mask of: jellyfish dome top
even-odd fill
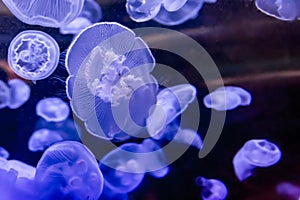
[[[98,164],[92,153],[81,143],[73,141],[63,141],[50,146],[44,153],[37,165],[36,170],[35,180],[46,190],[44,195],[46,195],[50,200],[54,195],[56,196],[60,195],[64,199],[78,199],[87,200],[85,199],[97,200],[102,193],[103,185],[103,177],[101,172],[99,169]]]
[[[219,181],[221,180],[213,179],[207,179],[200,176],[198,177],[197,177],[195,181],[197,185],[201,187],[201,196],[203,200],[225,200],[228,193],[227,189],[223,182]]]
[[[49,35],[41,31],[32,30],[28,30],[20,33],[11,41],[8,51],[8,61],[9,65],[14,72],[22,78],[35,81],[40,80],[46,78],[51,75],[56,68],[58,63],[59,57],[59,47],[56,41]]]
[[[29,100],[30,96],[31,89],[30,88],[25,82],[19,79],[12,79],[8,81],[8,84],[10,88],[10,102],[8,106],[8,107],[12,109],[16,109],[23,105],[25,102]]]
[[[71,44],[66,56],[66,65],[69,75],[66,86],[67,94],[71,101],[71,107],[75,114],[84,122],[87,129],[90,133],[102,138],[120,141],[139,134],[142,129],[146,124],[146,120],[149,114],[149,108],[156,103],[156,93],[158,88],[156,80],[150,73],[154,69],[155,61],[148,47],[141,38],[135,36],[134,32],[127,28],[117,23],[102,22],[94,24],[81,32]]]
[[[8,8],[18,19],[27,24],[44,26],[47,27],[52,27],[56,28],[69,23],[79,15],[81,11],[83,6],[84,0],[73,0],[71,1],[67,0],[55,1],[33,0],[23,1],[25,0],[2,0],[3,2]]]

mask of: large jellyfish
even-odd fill
[[[49,27],[56,27],[56,28],[69,23],[73,20],[79,15],[81,11],[83,6],[84,0],[71,0],[73,1],[67,0],[54,1],[34,0],[2,0],[11,12],[20,20],[25,23],[33,25],[37,25]]]
[[[30,87],[23,81],[19,79],[12,79],[8,81],[8,83],[10,90],[10,102],[8,106],[8,107],[12,109],[16,109],[23,105],[25,102],[29,100],[30,96]]]
[[[41,31],[32,30],[28,30],[20,33],[11,41],[8,51],[8,61],[9,65],[14,72],[18,75],[25,79],[36,81],[46,78],[51,75],[56,68],[58,63],[59,57],[59,47],[56,41],[49,35]]]
[[[164,25],[172,26],[181,24],[189,20],[197,17],[199,12],[203,5],[203,3],[214,3],[218,0],[153,0],[155,1],[147,0],[127,0],[126,5],[126,9],[131,19],[137,22],[144,22],[152,19]]]
[[[125,140],[132,136],[138,135],[146,124],[146,120],[149,114],[149,109],[156,101],[157,83],[155,78],[149,74],[153,70],[155,62],[150,50],[141,38],[135,36],[134,32],[127,28],[117,23],[106,23],[97,23],[81,32],[73,42],[68,50],[66,58],[66,67],[70,76],[67,78],[67,92],[68,96],[71,100],[71,106],[75,114],[84,122],[87,129],[90,133],[102,138],[118,140]]]
[[[48,98],[47,98],[40,100],[36,106],[36,114],[41,117],[50,122],[58,122],[66,120],[70,113],[70,111],[69,107],[64,101],[59,98],[54,97],[50,97]]]
[[[53,144],[60,141],[63,141],[63,138],[59,132],[47,129],[41,129],[36,131],[35,131],[30,138],[28,142],[28,148],[29,150],[34,152],[37,151],[42,151]]]
[[[273,143],[269,142],[268,140],[262,139],[253,139],[248,141],[247,141],[242,148],[238,151],[234,157],[233,161],[234,169],[236,175],[239,180],[242,181],[246,179],[252,175],[252,171],[257,167],[267,167],[271,166],[275,164],[280,160],[281,156],[281,152],[279,148]]]
[[[4,108],[9,105],[10,101],[10,92],[8,87],[5,82],[4,83],[1,79],[0,81],[0,109]]]
[[[81,143],[73,141],[63,141],[65,142],[60,142],[53,145],[46,150],[37,165],[35,179],[44,191],[40,196],[49,199],[58,199],[57,196],[62,199],[97,200],[102,193],[103,185],[103,177],[101,172],[99,169],[98,164],[92,153]]]
[[[228,192],[226,187],[223,182],[220,181],[215,179],[206,179],[200,176],[198,177],[197,177],[195,181],[197,185],[201,187],[201,196],[203,200],[225,200]]]
[[[265,14],[276,18],[285,21],[291,21],[296,19],[300,20],[300,2],[297,0],[255,0],[255,4],[258,10],[259,10]]]

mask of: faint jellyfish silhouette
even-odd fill
[[[10,94],[9,89],[5,82],[4,83],[1,79],[0,81],[0,109],[4,108],[9,105],[10,99]]]
[[[198,177],[197,177],[195,181],[197,185],[201,187],[201,195],[203,200],[222,200],[226,198],[228,192],[226,187],[223,182],[220,181],[215,179],[206,179],[200,176]]]
[[[145,0],[127,0],[126,3],[126,9],[131,19],[137,22],[143,22],[148,21],[154,18],[158,13],[161,7],[161,4],[163,0],[151,0],[153,1]]]
[[[59,98],[53,97],[48,97],[50,98],[46,98],[39,101],[36,106],[36,114],[41,117],[50,122],[58,122],[66,120],[70,113],[70,110],[68,106],[64,101]]]
[[[189,0],[163,0],[162,3],[164,8],[168,11],[173,12],[178,10],[184,6],[187,2]]]
[[[281,156],[281,152],[279,148],[274,144],[264,139],[253,139],[248,141],[244,144],[244,145],[236,154],[233,159],[233,164],[235,173],[237,177],[240,181],[242,181],[246,179],[252,175],[252,171],[257,167],[267,167],[271,166],[275,164],[280,160]]]
[[[1,147],[0,148],[0,158],[8,159],[9,155],[9,153],[5,148]]]
[[[242,106],[246,106],[251,104],[252,98],[251,94],[246,90],[240,87],[232,86],[225,86],[223,87],[217,88],[216,91],[221,90],[219,91],[225,90],[227,92],[231,92],[237,94],[241,99],[240,105]]]
[[[280,20],[287,21],[295,20],[296,19],[300,19],[300,2],[296,0],[267,0],[269,1],[261,0],[255,0],[255,4],[258,10],[259,10],[265,14],[276,18]]]
[[[100,200],[113,200],[111,199],[116,200],[129,200],[128,194],[126,193],[117,193],[104,185],[103,192],[99,199]]]
[[[8,83],[10,90],[10,102],[8,106],[8,107],[12,109],[16,109],[23,105],[25,102],[29,100],[30,96],[30,87],[23,81],[19,79],[12,79],[8,81]]]
[[[81,143],[73,141],[63,141],[50,146],[44,153],[37,165],[35,179],[46,191],[48,190],[55,191],[57,196],[59,194],[66,199],[91,199],[95,200],[98,199],[102,192],[103,186],[103,177],[96,160],[91,152]]]
[[[61,136],[59,132],[47,129],[41,129],[36,131],[35,131],[30,138],[28,142],[28,148],[29,150],[34,152],[37,151],[43,151],[48,147],[57,142],[62,141],[63,141],[63,137]]]
[[[277,194],[278,194],[283,197],[285,197],[291,200],[299,200],[300,198],[300,187],[294,184],[287,182],[283,182],[279,184],[278,184],[276,188]]]
[[[201,150],[203,145],[203,141],[199,134],[195,131],[190,129],[179,129],[179,133],[177,133],[173,139],[174,142],[185,144],[189,144],[194,147],[200,150]],[[190,142],[190,141],[192,141],[191,145]]]
[[[117,141],[125,140],[140,133],[141,129],[135,129],[136,124],[141,127],[145,127],[145,121],[149,114],[149,108],[156,102],[157,83],[155,79],[150,73],[154,67],[155,61],[149,49],[142,39],[135,36],[134,32],[127,28],[119,24],[105,22],[92,25],[79,34],[73,42],[68,50],[66,58],[66,67],[70,76],[67,78],[67,94],[71,101],[71,107],[75,114],[84,122],[87,129],[90,133],[101,138],[109,139],[113,139]],[[113,113],[118,113],[117,116]]]
[[[35,83],[36,80],[44,79],[51,75],[56,68],[58,63],[59,57],[59,47],[56,41],[49,35],[43,32],[39,31],[31,30],[20,32],[15,38],[14,38],[10,44],[8,51],[8,61],[9,65],[14,72],[18,75],[25,79],[31,80]]]
[[[44,26],[47,27],[52,27],[56,28],[69,23],[73,20],[79,15],[81,11],[83,6],[84,0],[74,0],[70,1],[66,0],[56,1],[52,1],[34,0],[36,1],[30,0],[31,1],[16,0],[12,1],[8,0],[3,0],[3,2],[8,8],[18,19],[27,24]]]

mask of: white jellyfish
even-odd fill
[[[12,109],[16,109],[23,105],[30,97],[30,87],[23,81],[19,79],[12,79],[8,81],[8,83],[10,90],[10,102],[8,106],[8,107]]]
[[[197,185],[201,187],[201,196],[203,200],[225,200],[228,192],[226,187],[223,182],[220,181],[215,179],[206,179],[200,176],[198,177],[197,177],[195,181]]]
[[[63,138],[59,132],[47,129],[42,129],[35,131],[30,138],[28,142],[28,148],[29,150],[34,152],[37,151],[42,151],[46,149],[48,147],[55,143],[63,140]]]

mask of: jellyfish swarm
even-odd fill
[[[156,21],[161,24],[171,26],[178,25],[183,23],[198,16],[199,11],[202,7],[204,3],[214,3],[218,0],[153,0],[155,1],[147,0],[143,1],[139,0],[127,0],[126,5],[126,9],[131,19],[137,22],[144,22],[152,19]]]
[[[47,27],[52,27],[57,28],[61,26],[69,23],[73,20],[79,15],[81,11],[83,6],[84,0],[71,0],[73,1],[66,0],[54,1],[34,0],[30,0],[26,1],[22,0],[2,0],[3,2],[8,8],[18,19],[27,24],[44,26]]]
[[[54,97],[51,97],[47,98],[40,100],[36,106],[36,114],[44,119],[49,122],[57,122],[64,121],[69,116],[70,112],[70,110],[68,106],[64,101],[59,98]]]
[[[0,81],[0,109],[4,108],[8,106],[10,102],[10,92],[8,87],[5,82],[4,83],[1,79]]]
[[[28,148],[29,150],[34,152],[37,151],[42,151],[46,149],[48,147],[55,143],[63,140],[63,138],[60,134],[59,132],[47,129],[41,129],[36,131],[35,131],[30,138],[28,142]]]
[[[211,108],[216,110],[219,111],[231,110],[239,106],[245,106],[250,105],[252,99],[251,94],[247,91],[239,87],[231,86],[224,86],[226,87],[221,87],[217,89],[211,93],[205,96],[203,100],[204,105],[208,108]]]
[[[59,47],[56,41],[49,35],[43,32],[39,31],[32,30],[28,30],[20,33],[11,41],[8,51],[8,61],[9,65],[14,72],[21,77],[25,79],[32,80],[33,82],[46,78],[51,75],[56,68],[58,63],[59,57]]]
[[[95,200],[98,199],[102,192],[103,186],[103,177],[101,172],[99,169],[98,164],[92,153],[81,143],[73,141],[63,141],[50,146],[44,153],[37,165],[35,179],[44,191],[41,195],[42,198],[49,199],[83,199],[81,200],[91,199]]]
[[[253,139],[248,141],[247,141],[242,148],[238,151],[234,157],[233,162],[234,170],[237,177],[240,181],[242,181],[246,179],[252,175],[252,171],[257,167],[267,167],[271,166],[275,164],[280,160],[281,156],[281,152],[279,148],[274,144],[264,139]]]
[[[197,177],[195,181],[197,185],[201,187],[201,196],[203,200],[224,200],[226,197],[228,192],[226,186],[221,181],[214,179],[206,179],[200,176],[198,177]]]
[[[265,14],[284,21],[291,21],[296,19],[300,20],[300,2],[297,0],[255,0],[255,4],[258,10],[259,10]]]
[[[12,79],[8,81],[8,83],[10,90],[10,102],[8,106],[8,107],[12,109],[16,109],[23,105],[25,102],[29,100],[30,96],[30,87],[23,81],[19,79]]]
[[[155,78],[149,74],[153,70],[155,62],[150,50],[141,38],[135,36],[134,32],[127,28],[117,23],[97,23],[81,32],[71,44],[66,56],[66,65],[69,75],[67,82],[67,94],[71,102],[71,107],[75,114],[84,122],[86,127],[89,132],[101,138],[109,139],[113,139],[118,141],[125,140],[132,136],[139,134],[143,126],[145,126],[149,109],[156,101],[157,83]]]

